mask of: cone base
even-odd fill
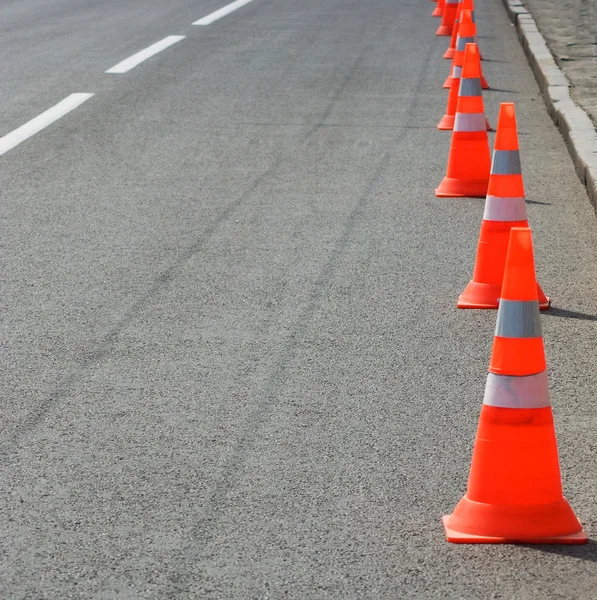
[[[445,114],[442,118],[437,126],[438,130],[453,130],[454,126],[455,119],[455,115],[451,115]]]
[[[452,27],[445,25],[440,25],[437,30],[435,34],[437,36],[451,36],[452,34]]]
[[[584,544],[588,543],[588,536],[582,529],[580,532],[564,535],[539,538],[532,537],[526,538],[523,536],[519,538],[501,537],[495,537],[462,533],[450,528],[449,523],[452,515],[445,515],[442,519],[446,535],[447,541],[452,543],[471,544],[513,544],[517,543],[530,544],[556,544],[561,545]]]
[[[483,76],[481,76],[481,85],[482,89],[489,89],[490,86],[489,85]]]
[[[457,303],[457,308],[464,309],[497,309],[499,305],[498,303],[494,304],[484,303],[464,300],[461,295]],[[546,303],[539,304],[539,310],[548,310],[550,307],[550,299],[548,298]]]
[[[453,48],[448,48],[444,54],[443,53],[443,58],[446,59],[452,59],[454,55],[455,51]]]
[[[545,295],[545,294],[538,282],[537,284],[538,298],[539,302],[539,306],[540,310],[546,310],[550,308],[551,303],[551,299]]]
[[[497,309],[499,304],[499,297],[501,290],[501,285],[498,286],[474,281],[470,281],[463,292],[458,299],[457,308],[466,309]]]
[[[449,89],[451,86],[452,77],[450,76],[448,76],[443,85],[443,88]]]
[[[457,308],[464,309],[497,309],[499,305],[499,298],[501,291],[501,286],[478,282],[471,280],[463,292],[459,297],[457,303]],[[539,306],[540,310],[545,310],[549,309],[551,302],[550,298],[545,296],[539,284],[537,284],[539,299]]]
[[[473,501],[466,494],[456,506],[452,514],[444,517],[443,521],[448,540],[463,543],[562,543],[566,544],[577,543],[585,543],[588,539],[570,505],[564,497],[560,496],[560,500],[546,504],[531,502],[527,504],[497,504]],[[554,479],[554,485],[560,485]],[[552,496],[555,490],[551,490]]]
[[[477,180],[463,180],[445,177],[435,191],[436,197],[468,197],[485,198],[487,193],[489,179]]]
[[[432,15],[434,17],[439,17],[443,16],[443,10],[442,10],[438,7],[436,7],[433,12]]]

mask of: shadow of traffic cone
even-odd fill
[[[511,228],[503,285],[489,370],[470,470],[467,492],[450,515],[443,517],[447,541],[458,543],[503,543],[580,544],[589,541],[567,500],[563,497],[555,432],[548,388],[548,382],[536,288],[531,232],[530,228]]]
[[[441,130],[452,130],[454,125],[458,99],[461,95],[469,97],[481,96],[481,89],[478,78],[473,78],[469,81],[468,79],[463,83],[465,68],[467,73],[476,73],[480,67],[478,64],[477,69],[471,69],[471,65],[465,67],[467,60],[479,62],[478,50],[475,44],[466,44],[466,47],[471,46],[471,48],[465,51],[464,38],[459,38],[458,49],[454,59],[454,66],[453,75],[445,113],[437,127]],[[486,129],[491,131],[491,127],[486,119]],[[483,107],[481,98],[481,109]]]
[[[445,0],[438,0],[438,1],[437,5],[431,15],[435,17],[439,17],[443,16],[445,4]]]
[[[452,67],[449,75],[442,86],[445,88],[450,88],[453,74],[455,57],[458,51],[459,41],[463,50],[466,43],[473,43],[477,44],[476,28],[472,11],[463,8],[460,13],[457,36],[456,37],[456,46],[453,58]],[[489,89],[489,86],[483,75],[481,65],[479,65],[481,85],[483,89]],[[481,54],[479,50],[479,58],[481,58]]]
[[[473,277],[458,300],[457,308],[497,309],[501,291],[510,232],[513,227],[528,227],[523,180],[521,170],[514,103],[501,103],[490,176]],[[537,282],[537,291],[540,309],[548,309],[550,302]]]
[[[435,191],[437,197],[485,197],[488,189],[491,159],[487,131],[487,120],[485,116],[479,77],[477,49],[475,44],[466,44],[465,56],[449,155],[446,176]]]
[[[444,10],[442,16],[442,21],[436,32],[436,36],[451,36],[459,0],[445,0]]]

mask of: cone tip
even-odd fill
[[[495,150],[519,150],[517,130],[516,115],[514,103],[510,102],[501,103],[499,112],[495,145]]]
[[[528,227],[512,227],[510,231],[509,251],[517,254],[530,252],[531,260],[533,251],[532,244],[532,230]]]
[[[461,76],[464,78],[480,78],[480,60],[478,48],[475,43],[466,43],[463,64],[463,68]]]
[[[511,228],[511,236],[520,240],[528,241],[529,245],[533,244],[532,243],[532,231],[530,227],[518,226]],[[529,249],[528,248],[525,244],[525,249]]]
[[[507,300],[524,301],[538,300],[538,296],[533,252],[532,233],[530,227],[511,227],[509,241],[505,264],[504,277],[502,287],[502,298]]]

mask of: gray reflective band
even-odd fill
[[[514,376],[506,376],[489,373],[487,380],[483,404],[496,407],[517,409],[542,408],[550,406],[547,370],[538,374],[518,377]]]
[[[458,80],[461,76],[462,71],[462,67],[454,65],[452,73],[452,78],[457,78]]]
[[[495,334],[496,337],[507,338],[542,338],[542,333],[539,309],[539,304],[537,300],[527,301],[513,301],[500,298],[499,303],[497,320]]]
[[[461,78],[460,83],[459,92],[459,96],[464,97],[468,97],[481,96],[482,93],[480,80],[477,78]]]
[[[474,37],[458,37],[456,47],[457,51],[461,52],[465,52],[465,47],[467,43],[475,43],[475,41]]]
[[[527,215],[525,202],[525,198],[521,197],[502,197],[487,195],[485,205],[483,220],[508,222],[527,221]]]
[[[486,131],[486,119],[484,113],[456,113],[453,131],[472,132]]]
[[[521,174],[521,167],[519,151],[517,150],[494,150],[491,170],[491,174],[498,175],[508,175]]]
[[[460,0],[446,0],[445,4],[458,4]]]

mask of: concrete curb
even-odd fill
[[[597,212],[597,132],[589,116],[572,99],[569,93],[570,82],[557,65],[532,16],[519,0],[502,0],[511,19],[515,25],[520,39],[542,93],[550,115],[562,133],[574,162],[578,176],[586,188],[593,207]]]

